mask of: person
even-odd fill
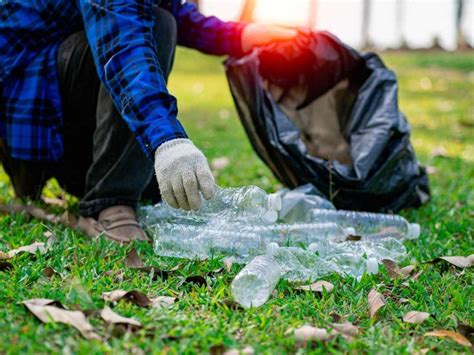
[[[147,239],[137,221],[135,209],[140,200],[160,201],[160,196],[173,207],[187,210],[200,208],[200,192],[207,200],[213,196],[215,183],[205,156],[188,137],[178,118],[177,101],[167,90],[166,82],[172,68],[176,44],[193,48],[207,54],[243,56],[254,48],[275,41],[288,41],[296,35],[296,30],[273,26],[227,22],[200,14],[194,5],[178,0],[157,1],[149,0],[48,0],[40,1],[9,0],[0,2],[0,159],[18,197],[24,199],[39,199],[46,181],[54,176],[65,191],[80,198],[79,207],[80,213],[79,228],[91,236],[102,234],[111,239],[122,242]]]

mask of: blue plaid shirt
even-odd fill
[[[155,149],[164,142],[175,138],[186,137],[186,133],[178,120],[176,99],[168,93],[159,65],[154,43],[152,6],[156,5],[157,0],[0,0],[0,136],[6,141],[12,157],[25,160],[60,161],[63,155],[62,125],[63,119],[57,69],[57,55],[60,44],[68,36],[85,28],[100,79],[113,97],[115,104],[145,152],[151,156]],[[242,54],[240,36],[244,25],[231,22],[223,22],[214,17],[205,17],[198,12],[195,6],[176,0],[161,1],[161,6],[173,13],[178,25],[178,44],[194,48],[209,54],[238,56]]]

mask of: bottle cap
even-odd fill
[[[262,216],[262,220],[266,223],[269,224],[275,223],[278,219],[278,214],[277,212],[273,210],[268,210],[270,211],[266,211]]]
[[[408,229],[407,238],[410,239],[416,239],[420,236],[421,230],[421,228],[419,224],[415,223],[411,224],[409,224]]]
[[[280,211],[282,208],[282,199],[280,195],[276,193],[274,193],[268,195],[269,208],[273,210],[274,211]]]

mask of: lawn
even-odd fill
[[[243,310],[232,305],[229,285],[241,267],[234,265],[230,272],[214,272],[222,266],[219,260],[197,262],[160,258],[154,255],[150,245],[139,244],[122,247],[104,240],[92,241],[77,233],[60,226],[46,225],[23,215],[0,215],[0,251],[5,251],[38,241],[46,241],[44,233],[51,230],[58,240],[50,251],[43,255],[20,255],[12,259],[13,269],[0,272],[0,353],[48,352],[81,353],[207,353],[250,346],[258,353],[292,353],[296,351],[320,353],[340,352],[387,353],[439,352],[444,353],[468,353],[469,349],[447,338],[423,337],[426,332],[437,329],[456,330],[460,323],[474,325],[473,269],[455,269],[442,264],[433,265],[423,263],[438,256],[473,254],[474,181],[474,54],[421,53],[382,53],[387,64],[395,70],[400,80],[400,106],[407,115],[413,129],[412,139],[420,162],[429,167],[433,200],[421,209],[402,212],[406,217],[422,225],[421,239],[406,243],[410,254],[401,265],[416,264],[419,277],[392,280],[384,269],[376,276],[364,276],[360,282],[337,275],[325,277],[335,287],[331,293],[296,292],[290,284],[280,281],[274,297],[259,309]],[[181,119],[189,134],[210,160],[226,157],[231,164],[216,173],[218,184],[225,186],[256,184],[270,192],[282,187],[254,153],[238,120],[227,85],[220,58],[210,58],[188,50],[179,50],[170,83],[171,91],[179,98]],[[102,309],[107,303],[119,314],[139,320],[144,327],[133,333],[117,335],[96,316],[91,316],[90,321],[103,341],[85,340],[75,328],[61,324],[42,324],[19,303],[30,298],[47,298],[57,300],[71,309]],[[360,333],[350,341],[337,337],[326,342],[313,342],[298,350],[292,330],[306,324],[327,328],[333,313],[343,316],[359,327]],[[122,301],[113,306],[101,299],[101,293],[117,289],[139,290],[151,296],[171,296],[179,298],[174,305],[166,309],[144,308]],[[177,267],[166,281],[124,266],[124,258],[135,247],[144,262],[168,270]],[[386,305],[371,320],[367,304],[367,296],[372,287],[385,295]],[[432,316],[420,325],[403,323],[402,316],[412,310],[428,312]],[[13,194],[5,174],[0,173],[0,202],[12,201]],[[209,286],[201,286],[186,281],[187,276],[204,275]],[[51,197],[60,193],[53,181],[44,193]],[[48,266],[58,272],[50,278],[43,275]]]

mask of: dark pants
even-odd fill
[[[80,213],[84,216],[96,217],[102,209],[116,205],[125,205],[135,207],[138,201],[143,200],[159,201],[160,197],[157,183],[154,177],[153,162],[140,148],[132,133],[115,107],[111,97],[99,80],[88,43],[84,31],[69,36],[60,46],[58,57],[58,66],[64,116],[64,157],[63,162],[53,164],[23,161],[10,158],[4,144],[0,141],[0,158],[18,197],[36,199],[40,197],[42,189],[47,179],[54,177],[67,192],[80,198]],[[162,71],[167,79],[173,65],[177,37],[176,22],[170,13],[157,7],[155,31],[158,57]]]

